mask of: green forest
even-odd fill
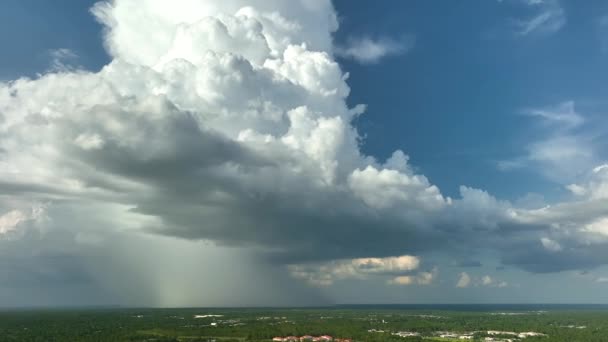
[[[330,308],[315,309],[157,309],[13,310],[0,312],[0,341],[68,341],[72,342],[135,341],[163,342],[174,341],[214,341],[218,342],[243,341],[270,341],[275,337],[312,335],[311,336],[329,335],[336,339],[348,339],[371,342],[392,341],[461,341],[465,339],[475,341],[586,341],[608,341],[608,310],[598,310],[520,311],[516,312],[432,310],[360,309]],[[521,333],[532,333],[538,336],[520,336]]]

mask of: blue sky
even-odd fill
[[[55,3],[49,3],[32,0],[21,1],[9,0],[2,5],[1,17],[3,29],[0,35],[0,43],[4,46],[11,46],[4,51],[0,65],[0,77],[5,80],[16,78],[23,75],[33,75],[46,71],[49,66],[49,51],[62,48],[66,48],[77,52],[80,57],[79,62],[88,69],[98,69],[108,61],[108,57],[101,43],[102,39],[101,27],[89,13],[89,9],[96,1],[82,1],[74,2],[61,0]]]
[[[171,8],[156,0],[72,1],[6,0],[0,9],[0,134],[0,256],[13,263],[0,264],[0,299],[13,306],[115,303],[127,305],[277,305],[310,303],[607,302],[608,251],[608,133],[605,92],[608,87],[608,3],[601,1],[532,0],[472,1],[294,1],[180,1]],[[231,287],[231,292],[254,293],[231,296],[224,283],[241,281],[244,274],[253,288]],[[213,277],[202,295],[190,283]],[[177,271],[185,262],[191,270]],[[564,298],[565,289],[576,289]]]
[[[511,21],[530,16],[530,9],[520,2],[487,1],[438,3],[434,2],[383,2],[373,5],[340,1],[335,4],[343,19],[336,38],[343,39],[351,35],[392,36],[414,35],[416,39],[415,47],[403,55],[392,57],[372,66],[343,61],[346,69],[351,72],[350,82],[352,89],[351,103],[368,103],[371,115],[360,119],[359,127],[368,135],[363,149],[377,155],[387,155],[391,147],[398,146],[407,151],[418,166],[443,189],[455,193],[460,184],[482,187],[511,200],[530,192],[547,193],[551,196],[559,196],[559,189],[532,170],[513,172],[497,172],[496,164],[498,160],[514,158],[524,152],[522,147],[539,132],[532,119],[519,114],[525,108],[546,106],[574,99],[585,115],[602,117],[606,106],[603,91],[607,85],[606,52],[602,45],[605,34],[597,25],[608,8],[602,1],[587,2],[582,6],[569,2],[561,3],[568,19],[562,28],[554,33],[518,35]]]

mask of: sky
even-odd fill
[[[604,91],[608,86],[608,4],[602,1],[526,0],[367,2],[316,0],[178,0],[169,4],[162,0],[71,1],[7,0],[0,5],[0,250],[0,307],[113,305],[163,307],[206,306],[292,306],[361,303],[608,303],[608,123]]]

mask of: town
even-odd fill
[[[274,337],[271,341],[280,342],[295,342],[300,341],[327,342],[352,342],[352,339],[340,338],[334,338],[328,335],[324,335],[316,337],[316,336],[305,335],[299,337],[295,336],[279,337]]]

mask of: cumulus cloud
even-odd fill
[[[397,151],[385,164],[383,170],[369,165],[363,170],[357,169],[349,176],[348,183],[354,194],[365,202],[370,207],[381,209],[398,207],[402,208],[418,206],[424,210],[434,210],[439,209],[450,202],[449,198],[444,198],[437,187],[430,184],[426,177],[414,173],[408,165],[408,157],[401,151]]]
[[[384,275],[397,274],[416,270],[419,266],[420,262],[419,258],[407,255],[402,256],[379,258],[361,258],[331,261],[332,262],[305,264],[295,264],[287,266],[291,274],[295,278],[304,280],[313,285],[320,286],[328,286],[333,284],[334,280],[341,279],[364,279],[371,275]],[[421,273],[423,281],[428,280],[429,276]]]
[[[499,281],[495,279],[488,275],[484,275],[486,276],[482,276],[479,282],[480,286],[491,287],[500,287],[498,288],[507,287],[508,283],[504,281]]]
[[[507,282],[498,280],[488,275],[484,275],[479,277],[471,277],[467,272],[462,272],[459,276],[458,280],[455,287],[462,288],[466,288],[472,286],[492,287],[501,288],[509,286]]]
[[[585,177],[581,181],[579,184],[574,183],[566,186],[573,194],[581,198],[594,199],[603,199],[608,198],[608,164],[603,164],[598,166],[597,166]]]
[[[398,276],[388,280],[386,284],[392,285],[396,285],[405,286],[414,284],[423,285],[428,285],[432,284],[437,277],[439,272],[437,266],[430,271],[420,272],[414,275],[408,275]]]
[[[408,36],[399,40],[384,37],[377,39],[373,39],[369,37],[349,38],[346,45],[335,47],[335,53],[340,57],[352,59],[360,63],[367,64],[371,64],[379,62],[383,58],[395,55],[404,54],[413,48],[415,40],[410,36]]]
[[[18,237],[26,233],[30,229],[34,228],[37,224],[42,224],[46,216],[46,211],[44,205],[34,204],[30,208],[18,209],[14,209],[0,215],[0,239],[5,238],[9,239]]]
[[[5,235],[17,229],[17,226],[22,222],[28,220],[25,214],[18,210],[13,210],[6,213],[0,217],[0,234]]]
[[[465,272],[461,272],[463,273],[460,273],[458,280],[455,287],[464,288],[468,287],[471,283],[471,277]]]
[[[486,275],[481,278],[481,283],[483,286],[487,286],[493,283],[493,279],[490,276]]]
[[[557,252],[561,251],[562,249],[561,245],[557,242],[549,238],[544,237],[540,239],[542,244],[547,250]]]

